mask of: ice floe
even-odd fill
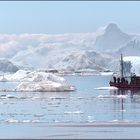
[[[88,122],[95,122],[96,121],[94,117],[95,116],[88,116]]]
[[[9,119],[7,119],[6,122],[11,123],[18,123],[19,121],[15,119],[11,118]]]
[[[85,114],[81,111],[77,111],[69,112],[71,111],[67,111],[63,113],[66,114]]]
[[[127,98],[128,95],[98,95],[97,98],[125,98],[123,99]]]
[[[2,94],[4,95],[0,95],[0,99],[14,99],[15,98],[16,100],[17,97],[13,95],[9,94]]]
[[[119,88],[115,87],[111,86],[112,87],[101,87],[95,88],[93,89],[100,90],[117,90]]]
[[[30,123],[32,121],[30,120],[24,120],[21,122],[26,123]]]
[[[41,121],[37,120],[33,120],[30,122],[35,123],[39,123]]]
[[[100,75],[107,76],[109,76],[113,74],[113,72],[101,72]]]

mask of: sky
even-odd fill
[[[127,32],[136,33],[140,33],[140,1],[0,1],[0,33],[11,34],[34,33],[40,33],[55,34],[68,33],[91,32],[95,32],[100,26],[104,26],[110,23],[116,23],[123,31]]]

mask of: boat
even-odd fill
[[[128,90],[126,89],[130,90],[133,89],[131,90],[136,89],[140,89],[140,76],[138,76],[134,73],[132,73],[128,76],[125,76],[124,73],[124,65],[123,56],[121,53],[121,62],[120,60],[121,67],[120,76],[117,76],[113,75],[112,80],[109,82],[110,86],[117,87],[119,89],[124,89]]]

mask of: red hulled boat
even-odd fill
[[[120,89],[131,89],[129,90],[134,89],[140,89],[140,76],[136,76],[136,74],[131,74],[131,76],[124,76],[124,67],[123,62],[124,64],[123,60],[123,56],[121,54],[121,62],[120,60],[121,64],[121,76],[114,76],[113,74],[113,79],[114,80],[110,81],[110,86],[112,86],[116,87]]]

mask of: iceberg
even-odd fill
[[[37,82],[41,81],[48,80],[56,82],[62,82],[62,83],[66,80],[62,77],[60,77],[55,75],[51,73],[42,72],[38,72],[34,71],[35,72],[30,72],[30,73],[26,75],[27,76],[23,78],[19,81],[28,81]]]
[[[63,91],[74,91],[75,89],[75,87],[70,85],[66,83],[66,81],[63,77],[57,76],[55,74],[43,72],[33,71],[33,72],[22,70],[20,70],[13,74],[9,74],[4,76],[5,81],[13,81],[20,82],[18,86],[14,89],[8,90],[10,89],[1,89],[1,91],[7,91],[24,92],[47,92],[54,91],[52,92]],[[2,78],[1,81],[3,80]]]
[[[43,81],[39,82],[22,82],[17,86],[15,90],[17,91],[24,92],[57,92],[62,91],[60,92],[67,91],[73,91],[76,89],[74,88],[76,87],[72,86],[69,85],[56,82],[48,81]]]
[[[40,82],[38,81],[48,80],[56,82],[63,82],[61,83],[65,82],[65,79],[63,77],[57,76],[51,73],[42,72],[34,71],[33,72],[29,71],[22,70],[18,70],[16,73],[12,74],[7,74],[3,75],[0,77],[0,81],[11,81],[22,82],[26,82],[24,81],[29,82]]]

